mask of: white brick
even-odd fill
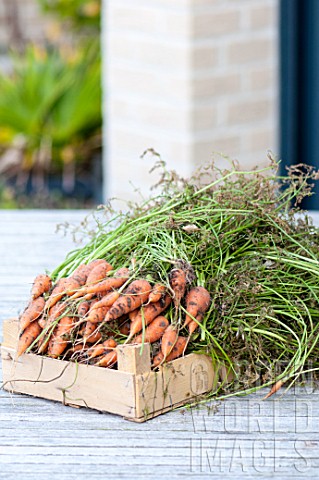
[[[257,39],[249,38],[248,40],[238,41],[234,41],[228,48],[228,62],[231,64],[243,64],[247,63],[256,62],[261,63],[269,60],[273,43],[271,39],[266,38],[262,39]]]
[[[139,8],[139,15],[136,14],[136,6],[129,4],[115,4],[109,9],[110,13],[107,19],[107,26],[110,30],[131,32],[155,35],[169,35],[170,38],[175,39],[188,37],[191,28],[190,17],[183,10],[179,12],[170,12],[169,17],[166,11],[159,7],[157,0],[153,6],[147,5]]]
[[[226,34],[233,33],[239,30],[240,22],[240,13],[235,9],[230,9],[230,10],[223,12],[210,13],[204,12],[200,14],[195,14],[193,22],[193,36],[197,39],[207,38],[211,38],[215,36],[220,36]]]
[[[213,130],[217,126],[218,122],[218,108],[214,105],[205,105],[201,106],[195,106],[192,113],[191,126],[192,131],[195,133],[202,131]]]
[[[275,25],[275,20],[277,16],[276,14],[277,6],[276,2],[272,2],[270,5],[268,1],[268,4],[261,4],[251,9],[250,16],[250,27],[256,30],[260,30],[264,28],[268,28],[270,26]]]
[[[108,146],[110,164],[109,173],[122,176],[121,181],[111,181],[113,194],[118,189],[126,193],[122,186],[123,178],[130,178],[145,192],[150,184],[139,156],[145,149],[151,147],[160,153],[170,168],[174,168],[184,175],[189,175],[195,166],[216,158],[219,166],[229,167],[229,162],[215,152],[220,152],[228,157],[238,159],[244,168],[265,162],[268,143],[276,147],[276,126],[277,84],[276,71],[278,60],[276,45],[277,35],[275,15],[262,19],[258,10],[262,6],[255,0],[175,0],[107,0],[109,27],[106,36],[106,99],[110,101],[105,106],[107,130],[106,142]],[[278,4],[278,0],[264,0],[262,5],[271,8]],[[249,23],[254,20],[254,27]]]
[[[149,103],[145,101],[131,99],[130,103],[126,99],[111,97],[108,106],[110,115],[120,118],[122,122],[127,124],[140,125],[142,129],[146,126],[154,128],[155,130],[171,132],[174,128],[187,133],[190,126],[190,114],[185,108],[159,102]]]
[[[230,125],[237,125],[252,123],[263,120],[270,117],[272,109],[272,103],[270,99],[263,99],[253,98],[252,100],[246,101],[241,101],[233,104],[229,106],[228,111],[227,120]]]
[[[191,52],[192,69],[194,69],[194,71],[198,71],[202,69],[205,70],[210,70],[217,67],[219,63],[219,51],[218,47],[210,46],[195,46]]]
[[[168,73],[166,74],[154,71],[129,68],[122,66],[111,65],[109,69],[109,80],[107,86],[110,95],[111,91],[125,93],[129,96],[133,91],[135,95],[143,96],[147,99],[153,97],[157,99],[162,98],[167,101],[182,102],[190,96],[190,79]]]
[[[262,67],[247,73],[249,76],[250,88],[254,90],[260,90],[275,89],[278,77],[278,72],[274,65],[271,67]]]
[[[199,98],[208,97],[220,97],[226,95],[233,94],[239,92],[241,88],[241,78],[239,74],[228,74],[221,75],[212,75],[206,78],[195,78],[192,84],[192,89],[193,95],[195,99]]]
[[[112,55],[119,61],[124,61],[131,64],[135,62],[135,63],[143,67],[151,66],[174,69],[187,69],[190,61],[189,49],[187,45],[173,44],[169,42],[165,41],[150,39],[146,41],[129,35],[119,33],[112,35],[109,47],[110,55]]]

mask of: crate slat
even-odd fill
[[[4,322],[3,336],[4,340],[1,349],[4,389],[12,392],[26,394],[60,402],[66,405],[90,408],[120,415],[130,420],[142,422],[186,403],[190,402],[214,388],[218,379],[217,369],[213,366],[211,358],[205,355],[190,354],[167,363],[160,367],[155,371],[151,371],[150,352],[150,345],[121,345],[117,347],[118,357],[118,366],[117,370],[55,359],[30,353],[24,354],[16,360],[16,347],[19,330],[19,323],[15,318]]]

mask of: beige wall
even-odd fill
[[[106,0],[104,7],[104,30],[103,45],[105,49],[104,77],[105,93],[105,127],[107,194],[113,196],[128,197],[129,181],[146,193],[152,181],[147,173],[152,161],[138,158],[147,147],[155,148],[170,165],[186,176],[199,164],[210,160],[216,151],[239,160],[244,168],[265,163],[267,148],[277,153],[278,55],[277,47],[278,27],[278,0],[130,0]]]

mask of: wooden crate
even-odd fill
[[[218,376],[213,366],[211,358],[205,355],[190,354],[165,364],[156,371],[151,371],[150,344],[145,344],[142,350],[141,345],[126,345],[118,346],[118,369],[116,370],[54,359],[29,353],[15,360],[15,356],[19,327],[17,319],[4,321],[3,336],[4,340],[1,349],[4,388],[10,392],[21,393],[61,402],[66,405],[91,408],[120,415],[130,420],[142,422],[184,404],[192,402],[200,396],[213,388],[217,381]]]

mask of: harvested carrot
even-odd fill
[[[67,346],[69,342],[67,336],[71,331],[74,325],[74,318],[67,316],[63,316],[60,320],[49,342],[48,347],[48,356],[55,358],[59,357],[63,353]]]
[[[100,294],[105,295],[109,292],[120,287],[129,279],[130,273],[128,269],[124,268],[117,271],[115,275],[112,277],[107,278],[95,284],[90,285],[86,285],[72,296],[71,299],[75,299],[83,296],[86,299],[91,299],[95,295]]]
[[[178,337],[178,333],[176,329],[173,325],[169,325],[167,329],[165,331],[162,338],[161,345],[161,350],[165,359],[166,359],[173,349],[177,341]]]
[[[44,330],[44,335],[39,339],[38,346],[38,353],[40,354],[45,353],[48,347],[49,341],[54,329],[54,324],[58,319],[58,318],[62,316],[66,308],[66,304],[63,302],[59,302],[49,309],[49,313],[47,318],[44,323],[42,319],[41,320],[40,326],[45,325],[42,327]]]
[[[138,308],[134,310],[130,312],[129,311],[128,317],[129,315],[129,320],[133,322],[136,317],[140,312],[140,309]]]
[[[147,301],[149,294],[151,290],[151,286],[148,281],[142,279],[133,281],[118,299],[114,303],[111,307],[105,318],[106,322],[117,319],[123,315],[128,313],[134,310],[140,306]]]
[[[191,320],[193,321],[189,322],[187,326],[189,331],[189,336],[191,336],[194,331],[198,328],[199,324],[197,322],[201,323],[199,322],[202,320],[203,316],[199,315],[196,318],[197,321]]]
[[[102,336],[97,327],[97,324],[95,323],[90,322],[86,322],[84,329],[83,336],[83,342],[84,344],[89,343],[94,343],[102,338]]]
[[[186,289],[186,277],[185,272],[181,269],[173,269],[170,273],[170,284],[174,293],[173,301],[176,308],[178,308],[183,297]]]
[[[155,284],[149,296],[149,302],[151,303],[158,302],[165,294],[166,293],[166,289],[165,285],[158,283],[156,284]]]
[[[50,277],[48,275],[44,274],[40,274],[35,278],[31,291],[31,295],[32,299],[35,299],[46,293],[50,290],[52,285],[52,281]]]
[[[169,325],[169,321],[163,316],[158,316],[153,320],[145,330],[144,339],[145,342],[153,343],[160,339]],[[142,333],[136,337],[134,341],[136,343],[142,343],[143,341],[143,335]]]
[[[64,295],[68,295],[72,293],[74,291],[79,289],[80,287],[79,283],[74,278],[70,277],[71,278],[61,278],[56,285],[51,293],[51,294],[46,303],[45,308],[49,309],[53,306],[60,300],[61,300]]]
[[[84,264],[80,264],[76,269],[71,276],[73,278],[78,282],[80,286],[81,286],[85,285],[88,276],[91,270],[89,266],[89,265]]]
[[[80,343],[76,345],[68,349],[69,350],[65,353],[71,354],[79,352],[83,352],[87,350],[87,347],[82,343]]]
[[[48,327],[50,325],[61,316],[64,312],[66,308],[66,304],[63,302],[59,302],[54,305],[54,306],[50,308],[45,326],[46,327]]]
[[[117,343],[114,339],[110,338],[111,339],[108,339],[102,343],[90,348],[88,351],[89,358],[90,360],[108,352],[111,348],[112,349],[116,348],[117,344]]]
[[[95,324],[100,323],[103,321],[106,315],[110,308],[111,307],[103,306],[95,309],[90,309],[87,317],[87,321]],[[98,301],[94,306],[97,305]]]
[[[32,344],[37,338],[40,334],[42,330],[40,326],[36,320],[34,321],[28,325],[21,335],[18,342],[16,358],[20,357]]]
[[[25,309],[20,318],[20,331],[23,331],[27,327],[35,320],[39,318],[42,314],[45,306],[45,302],[44,298],[40,296],[41,297],[38,297],[30,303],[26,309]]]
[[[120,294],[119,292],[115,290],[105,295],[101,300],[97,302],[91,307],[90,311],[103,307],[108,307],[112,306],[115,301],[119,298]]]
[[[143,307],[135,317],[131,324],[130,335],[127,341],[129,341],[133,336],[141,331],[143,327],[143,325],[147,326],[158,316],[163,312],[164,312],[171,302],[171,297],[168,295],[164,296],[159,302],[151,303]]]
[[[154,367],[158,366],[162,363],[171,361],[183,355],[187,345],[187,338],[185,337],[179,336],[170,354],[165,358],[162,352],[160,352],[154,357],[153,361],[153,365]]]
[[[46,318],[43,316],[41,316],[38,320],[37,319],[38,323],[42,329],[44,329],[46,324]]]
[[[85,301],[83,301],[78,305],[77,312],[80,317],[84,317],[86,315],[90,308],[90,306],[89,302]]]
[[[131,324],[130,320],[125,320],[119,327],[119,333],[120,331],[121,335],[128,336],[130,332],[130,328]]]
[[[96,329],[90,336],[85,339],[85,343],[95,343],[101,340],[102,338],[102,336],[100,332]]]
[[[96,259],[94,260],[93,260],[87,264],[88,269],[89,267],[89,272],[91,272],[97,265],[102,264],[105,262],[105,259]]]
[[[105,354],[95,365],[99,366],[100,367],[110,367],[114,365],[117,361],[117,354],[116,349]]]
[[[266,395],[263,399],[264,400],[268,398],[278,391],[282,386],[284,383],[284,381],[282,380],[278,380],[272,387],[271,389]]]
[[[196,318],[198,316],[203,317],[210,305],[211,300],[209,292],[203,287],[198,286],[190,289],[186,296],[186,309],[188,313],[186,314],[184,326],[185,327],[190,323],[194,321],[192,317]]]
[[[91,285],[95,284],[99,282],[105,278],[108,272],[109,272],[114,269],[113,268],[109,263],[104,260],[102,264],[102,262],[95,266],[89,274],[87,278],[86,285]]]

